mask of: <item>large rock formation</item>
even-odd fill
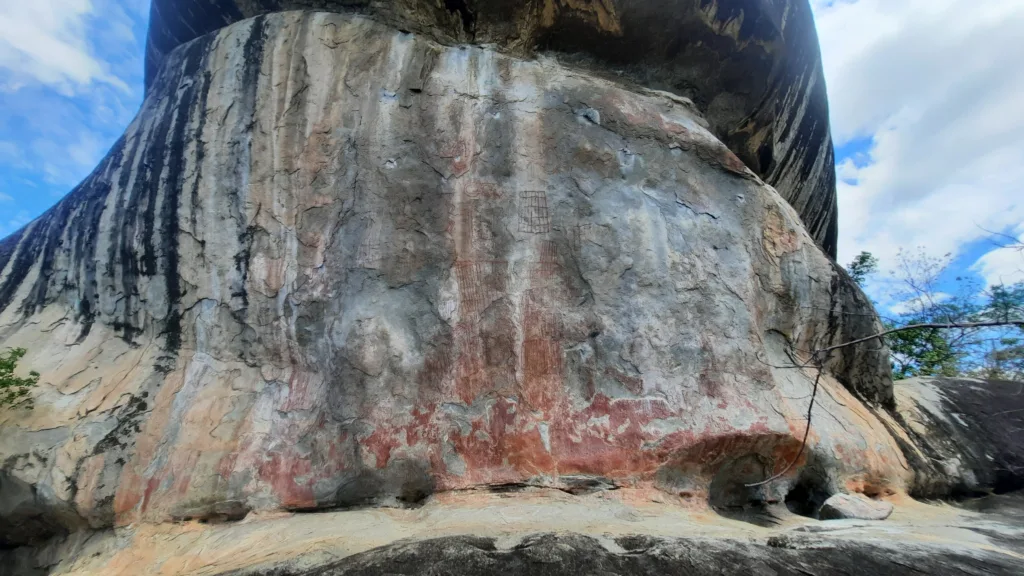
[[[808,3],[803,0],[396,0],[153,0],[147,55],[147,84],[151,86],[167,55],[182,44],[243,19],[270,12],[293,9],[313,9],[369,15],[394,27],[450,45],[464,43],[485,45],[516,56],[529,57],[539,52],[557,53],[562,60],[602,76],[682,95],[694,101],[710,123],[711,130],[749,166],[797,209],[812,237],[835,256],[837,229],[833,149],[829,132],[827,100],[813,19]]]
[[[920,497],[931,498],[953,495],[962,498],[992,492],[1005,493],[1024,490],[1024,383],[937,378],[933,379],[900,381],[895,389],[901,411],[895,415],[902,432],[895,434],[915,471],[910,493]]]
[[[144,525],[186,521],[214,522],[282,512],[424,504],[441,508],[468,491],[543,488],[578,494],[613,491],[671,508],[770,506],[786,500],[804,514],[838,491],[897,497],[916,488],[930,472],[916,465],[915,438],[896,412],[885,350],[872,341],[831,354],[821,379],[807,450],[800,450],[814,370],[808,352],[872,334],[880,328],[869,302],[821,248],[833,244],[834,198],[823,85],[808,7],[803,1],[583,2],[315,2],[316,11],[279,11],[306,4],[156,1],[153,6],[147,97],[137,118],[95,171],[54,208],[0,245],[0,340],[30,350],[21,365],[42,372],[33,410],[0,411],[0,541],[6,546],[30,545],[57,534],[31,561],[28,547],[16,553],[19,562],[73,572],[80,557],[118,563],[115,541]],[[771,485],[747,488],[796,459],[798,465]],[[81,544],[82,533],[128,526],[122,530]]]

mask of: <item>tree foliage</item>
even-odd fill
[[[878,263],[878,259],[868,252],[863,251],[854,258],[854,260],[845,268],[855,282],[862,287],[869,276],[877,271]]]
[[[13,406],[28,408],[32,408],[32,400],[29,395],[30,391],[37,383],[40,375],[33,370],[28,377],[19,377],[15,375],[18,361],[26,354],[26,350],[21,348],[13,348],[0,355],[0,407]]]
[[[890,350],[893,378],[900,379],[918,376],[975,376],[992,379],[1024,379],[1024,333],[1020,327],[1008,324],[1024,320],[1024,282],[1009,286],[1001,285],[985,288],[974,281],[960,277],[950,279],[947,273],[953,257],[949,254],[941,257],[929,256],[922,248],[915,252],[900,251],[894,272],[889,280],[890,298],[898,304],[891,307],[893,314],[883,319],[887,330],[923,324],[952,324],[1003,323],[1007,326],[940,328],[917,328],[888,335],[885,340]],[[869,253],[863,252],[848,266],[851,276],[860,283],[877,270],[877,260]]]

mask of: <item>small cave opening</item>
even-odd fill
[[[790,512],[805,517],[817,519],[821,508],[825,501],[832,496],[832,492],[827,488],[827,484],[820,475],[807,469],[801,474],[794,485],[790,488],[785,497],[785,505]]]
[[[760,482],[770,475],[770,459],[758,454],[749,454],[723,464],[715,475],[710,486],[710,505],[718,510],[739,509],[762,506],[771,503],[778,503],[781,499],[772,493],[772,484],[750,487],[746,485]]]
[[[764,142],[758,150],[758,164],[761,174],[767,174],[772,167],[774,159],[771,142]]]
[[[776,482],[752,487],[747,485],[759,483],[771,475],[771,459],[760,454],[749,454],[722,465],[712,480],[709,493],[709,503],[716,512],[725,517],[754,524],[763,527],[771,527],[781,523],[780,508],[784,496]]]
[[[994,494],[1001,495],[1024,491],[1024,476],[1019,473],[1019,468],[1013,469],[1010,466],[996,470],[995,479],[992,490]]]

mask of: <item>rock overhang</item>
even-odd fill
[[[829,129],[827,97],[813,17],[807,0],[549,0],[529,2],[510,0],[153,0],[146,56],[146,82],[149,87],[169,52],[180,45],[245,18],[278,11],[307,10],[365,14],[398,29],[413,32],[445,44],[479,43],[522,58],[552,52],[564,61],[602,75],[691,98],[710,123],[713,131],[737,156],[795,207],[812,237],[833,258],[837,252],[837,214],[833,148]]]

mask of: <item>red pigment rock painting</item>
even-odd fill
[[[446,216],[444,232],[444,236],[450,240],[454,240],[455,227],[459,204],[455,200],[455,195],[451,193],[445,193],[441,195],[442,201],[441,203],[443,212]]]
[[[584,245],[592,239],[592,224],[588,223],[582,223],[571,226],[570,230],[571,230],[570,240],[573,251],[577,253],[581,252]]]
[[[461,401],[466,404],[470,404],[480,395],[489,391],[491,387],[490,379],[488,374],[482,340],[473,326],[461,325],[457,330],[456,337],[459,353],[455,376],[456,393]]]
[[[490,200],[499,199],[503,196],[503,192],[497,184],[489,182],[475,182],[466,186],[465,192],[465,196],[470,199],[486,199]]]
[[[531,270],[531,281],[544,281],[558,275],[560,268],[557,256],[557,247],[555,242],[545,240],[540,243],[538,251],[538,259],[534,264]]]
[[[460,316],[466,318],[479,314],[484,308],[503,294],[506,289],[506,282],[507,262],[499,260],[474,262],[462,261],[456,262],[455,267],[456,278],[459,290],[460,302]]]
[[[562,348],[560,342],[552,339],[534,339],[523,341],[523,356],[524,380],[522,388],[524,401],[533,409],[550,410],[556,402],[558,394],[561,390],[562,358]]]
[[[457,177],[465,174],[468,172],[473,159],[470,153],[470,147],[463,141],[444,143],[439,149],[439,156],[449,162],[452,174]]]
[[[458,239],[456,248],[460,259],[467,260],[488,260],[494,251],[494,235],[486,218],[481,216],[480,207],[483,201],[476,199],[471,199],[457,203],[458,223]]]

